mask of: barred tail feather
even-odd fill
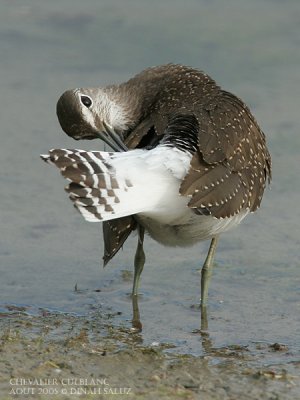
[[[124,153],[100,152],[92,151],[57,149],[49,150],[49,155],[42,155],[41,158],[48,163],[53,164],[60,169],[61,174],[70,182],[65,189],[69,196],[75,207],[87,221],[94,222],[109,220],[139,213],[151,208],[151,198],[144,197],[143,180],[139,177],[135,183],[131,182],[131,175],[135,181],[136,169],[131,167],[135,158],[146,151],[140,150]],[[130,174],[130,169],[134,172]]]

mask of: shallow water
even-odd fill
[[[63,190],[64,183],[58,173],[41,162],[38,155],[53,147],[80,146],[62,133],[55,116],[55,104],[61,93],[71,87],[97,86],[124,80],[145,67],[170,62],[180,62],[198,67],[211,75],[225,88],[239,95],[251,108],[266,134],[273,161],[273,184],[266,192],[261,210],[249,218],[237,229],[225,235],[220,241],[209,296],[209,338],[214,349],[234,345],[247,346],[262,365],[299,363],[300,345],[299,201],[300,197],[299,173],[300,119],[299,107],[300,57],[300,4],[298,0],[282,2],[270,0],[252,2],[231,0],[221,5],[218,1],[165,2],[129,0],[122,1],[102,0],[48,2],[16,0],[2,2],[0,16],[0,79],[1,91],[0,104],[2,139],[0,150],[0,170],[1,198],[0,207],[1,229],[0,247],[1,295],[0,302],[4,311],[7,304],[28,305],[31,313],[43,308],[81,314],[91,313],[99,307],[121,313],[116,322],[130,326],[131,306],[129,295],[132,281],[125,279],[131,267],[137,238],[130,238],[123,249],[104,271],[100,265],[103,249],[100,224],[88,224],[75,213]],[[194,332],[200,325],[199,312],[192,307],[200,297],[199,270],[209,243],[204,243],[189,249],[164,248],[147,238],[145,244],[147,263],[142,276],[140,308],[144,330],[142,336],[145,343],[164,342],[176,344],[175,351],[197,355],[205,353],[202,338]],[[267,345],[278,342],[286,344],[289,350],[284,353],[257,350],[259,342]],[[102,149],[101,142],[79,143],[82,148]]]

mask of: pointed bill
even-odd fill
[[[114,129],[104,122],[103,123],[105,130],[106,131],[98,132],[97,131],[97,136],[107,144],[115,151],[118,152],[127,151],[128,149],[121,139],[119,135],[114,131]]]

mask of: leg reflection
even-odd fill
[[[201,326],[200,331],[203,332],[207,331],[208,329],[208,324],[207,311],[207,307],[201,304]]]
[[[132,323],[132,327],[135,331],[140,332],[142,331],[142,324],[140,320],[140,315],[138,303],[138,296],[136,295],[132,295],[132,304],[133,314]]]

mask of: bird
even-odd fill
[[[43,160],[56,166],[69,182],[65,189],[75,207],[86,220],[92,222],[103,222],[104,256],[104,266],[113,258],[133,231],[138,231],[138,243],[135,256],[132,298],[137,299],[140,278],[145,262],[145,254],[143,246],[145,232],[157,242],[170,247],[187,247],[204,240],[211,240],[209,250],[201,271],[201,312],[206,313],[209,284],[219,235],[237,226],[248,214],[256,211],[260,206],[266,185],[271,181],[271,157],[267,147],[265,136],[247,105],[237,96],[221,88],[209,75],[195,68],[179,64],[168,64],[148,68],[123,83],[93,88],[78,88],[65,91],[57,101],[57,117],[64,132],[75,140],[99,138],[111,147],[111,151],[88,151],[77,149],[53,149],[41,156]]]

